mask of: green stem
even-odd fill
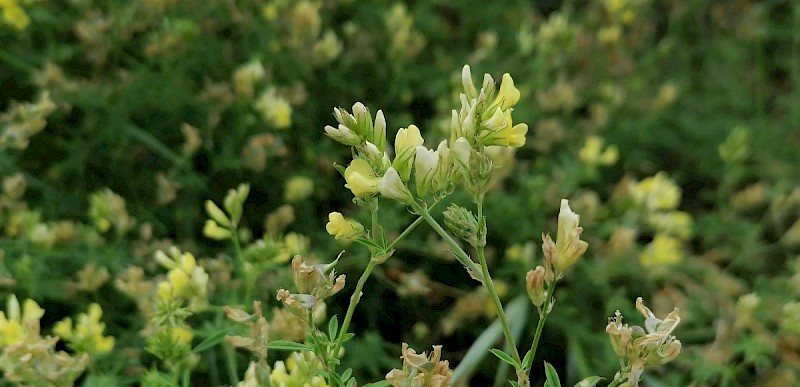
[[[424,208],[416,202],[412,202],[411,206],[437,233],[441,237],[452,247],[457,260],[471,272],[476,276],[480,275],[481,271],[479,267],[470,259],[468,255],[461,247],[439,224],[430,214],[427,209]]]
[[[485,219],[483,213],[483,203],[482,196],[477,199],[478,225],[479,228],[478,235],[479,242],[476,248],[484,281],[483,282],[489,292],[496,309],[497,314],[504,334],[507,345],[511,348],[512,354],[514,359],[519,366],[522,362],[512,334],[501,302],[489,273],[484,250],[486,230]]]
[[[377,261],[370,259],[367,267],[357,282],[354,292],[351,296],[349,305],[336,342],[332,356],[337,357],[340,350],[343,344],[345,335],[346,335],[356,306],[360,300],[361,296],[361,292],[366,281],[371,274],[373,270],[377,265]]]
[[[228,377],[230,381],[231,385],[237,385],[239,381],[238,376],[238,364],[236,357],[236,353],[234,349],[231,345],[226,343],[223,346],[225,353],[225,360]]]
[[[532,345],[529,351],[531,354],[527,363],[523,365],[524,369],[529,370],[532,365],[533,359],[537,350],[545,322],[551,311],[550,305],[553,300],[556,281],[554,280],[549,286],[548,296],[543,304],[543,309],[540,309],[540,317],[536,329]]]
[[[423,217],[418,217],[415,221],[408,226],[403,232],[384,249],[387,252],[391,251],[397,242],[404,238],[406,236],[412,231],[420,224],[421,224],[424,219]]]
[[[338,357],[339,350],[343,344],[344,337],[347,332],[356,306],[360,300],[361,292],[366,281],[369,277],[374,269],[379,263],[375,259],[371,259],[367,267],[357,282],[354,292],[351,296],[350,303],[343,322],[340,328],[333,354],[334,357]],[[387,246],[382,251],[387,252],[391,250],[395,244],[404,238],[422,222],[423,217],[419,217],[413,222],[396,238]],[[378,230],[377,207],[377,202],[372,209],[372,238],[374,242]],[[371,255],[375,255],[376,251],[371,251]]]
[[[346,314],[338,335],[332,356],[337,358],[344,341],[346,335],[355,309],[360,300],[363,287],[365,283],[378,263],[373,259],[377,251],[370,247],[370,260],[365,270],[360,277],[352,294],[350,300]],[[371,213],[371,233],[370,237],[372,241],[378,243],[376,240],[379,228],[378,211],[378,198],[372,198],[369,204],[369,208]]]
[[[246,268],[244,259],[239,239],[238,229],[235,225],[231,230],[232,234],[232,241],[234,246],[236,259],[240,278],[244,281],[245,294],[243,306],[248,307],[252,302],[253,282],[250,273]]]

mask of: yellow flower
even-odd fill
[[[216,222],[210,219],[205,222],[203,229],[203,235],[209,238],[216,240],[225,240],[231,238],[232,235],[230,230],[222,227]]]
[[[495,145],[509,147],[521,147],[525,145],[528,127],[525,123],[513,125],[510,108],[506,113],[506,125],[501,129],[495,132],[487,131],[481,135],[484,145],[489,146]]]
[[[514,82],[509,73],[505,73],[502,78],[501,85],[497,96],[495,101],[499,102],[502,110],[505,111],[509,109],[513,106],[519,101],[520,97],[520,93],[518,89],[514,86]]]
[[[643,266],[648,267],[655,268],[673,265],[681,262],[683,258],[683,254],[681,241],[677,239],[664,234],[657,234],[652,241],[645,248],[639,257],[640,262]]]
[[[674,209],[679,205],[681,197],[681,192],[679,187],[663,172],[659,172],[655,175],[644,179],[641,182],[633,183],[630,191],[632,197],[635,202],[650,211],[659,210],[669,210]]]
[[[381,179],[374,172],[368,162],[362,159],[354,159],[346,169],[344,176],[347,183],[345,187],[349,188],[357,198],[358,197],[371,195],[379,192],[378,185]]]
[[[671,211],[667,212],[659,212],[649,215],[647,219],[648,225],[658,232],[676,237],[682,240],[687,240],[692,234],[692,229],[693,221],[691,215],[688,213],[680,211]]]
[[[414,200],[413,196],[397,172],[393,167],[390,167],[385,174],[379,181],[378,187],[382,196],[388,198],[393,199],[405,204],[410,204]]]
[[[23,9],[16,0],[0,0],[0,9],[2,9],[4,21],[18,30],[23,30],[30,24],[30,19]]]
[[[111,351],[113,349],[115,340],[110,336],[102,336],[106,325],[100,322],[102,315],[102,309],[97,303],[91,303],[86,314],[79,314],[77,324],[73,327],[72,321],[69,317],[57,323],[54,327],[53,332],[69,343],[70,347],[76,351],[81,352],[85,352],[91,355],[99,354]]]
[[[291,126],[291,121],[292,107],[287,99],[277,94],[275,88],[268,88],[254,103],[254,108],[261,113],[264,120],[277,129],[283,129]]]
[[[558,225],[556,245],[557,260],[556,265],[561,272],[574,264],[586,251],[588,247],[588,243],[579,239],[583,230],[579,225],[579,215],[573,212],[569,206],[567,199],[561,199],[561,206],[558,218]]]
[[[302,176],[293,176],[285,183],[284,197],[285,201],[292,203],[295,202],[300,202],[308,198],[313,193],[314,187],[314,183],[312,179]]]
[[[11,294],[8,299],[6,312],[0,311],[0,349],[23,340],[28,334],[38,334],[39,330],[39,320],[44,314],[44,310],[34,301],[30,299],[25,299],[21,313],[19,302],[15,295]]]
[[[404,182],[410,179],[411,167],[415,154],[416,148],[424,143],[419,129],[415,125],[411,125],[407,128],[402,128],[398,130],[394,144],[395,150],[395,158],[392,166],[398,171]]]
[[[179,343],[189,345],[193,338],[193,330],[180,326],[175,326],[171,328],[172,337]]]
[[[612,165],[618,160],[618,151],[616,147],[612,145],[608,146],[603,151],[603,139],[597,136],[590,136],[587,140],[585,145],[579,152],[579,158],[586,163],[590,165]]]
[[[329,221],[326,225],[326,229],[329,234],[339,241],[339,239],[352,240],[362,235],[364,231],[363,225],[353,220],[345,219],[341,213],[337,212],[331,212],[329,215]]]

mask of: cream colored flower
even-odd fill
[[[341,239],[352,240],[362,235],[365,227],[356,221],[344,218],[342,214],[338,212],[331,212],[329,215],[329,221],[326,225],[327,232],[338,240]]]
[[[556,250],[557,256],[556,265],[558,270],[562,272],[575,263],[586,251],[588,247],[588,243],[580,239],[580,235],[583,230],[579,225],[579,215],[573,212],[570,208],[566,199],[561,199],[561,207],[558,218],[558,227],[556,243]]]
[[[377,176],[368,162],[362,159],[354,159],[346,169],[344,176],[347,183],[345,186],[351,190],[355,196],[359,197],[372,195],[379,191],[378,186],[381,179]]]
[[[410,177],[412,163],[414,159],[416,148],[422,145],[424,141],[418,128],[414,125],[411,125],[407,128],[402,128],[398,130],[394,144],[395,150],[395,157],[393,166],[398,172],[404,181],[408,181]]]
[[[382,196],[393,199],[405,204],[410,204],[413,200],[413,196],[397,172],[393,167],[390,167],[385,174],[380,180],[378,186]]]

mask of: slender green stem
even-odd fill
[[[246,268],[244,259],[239,239],[238,230],[235,226],[230,232],[232,232],[232,239],[235,251],[236,259],[240,277],[244,282],[245,291],[244,304],[246,307],[252,303],[253,282],[250,273]]]
[[[239,381],[238,376],[238,366],[236,357],[236,353],[233,347],[229,344],[225,343],[223,346],[225,354],[225,362],[229,380],[232,385],[237,385]]]
[[[529,370],[532,364],[542,333],[545,322],[551,311],[550,305],[553,301],[556,281],[555,280],[549,285],[548,296],[543,304],[543,309],[540,309],[540,314],[538,323],[536,328],[532,345],[530,350],[531,354],[528,364],[524,364],[523,367]]]
[[[355,290],[351,296],[349,305],[337,339],[336,344],[334,347],[333,356],[338,358],[338,354],[343,344],[345,335],[346,335],[356,306],[360,300],[361,296],[361,292],[366,281],[371,274],[373,270],[377,265],[377,261],[370,259],[367,267],[357,282]]]
[[[482,275],[479,267],[473,262],[465,251],[459,245],[439,224],[430,214],[427,210],[414,201],[411,206],[437,233],[441,237],[452,247],[457,260],[476,276]]]
[[[484,281],[483,282],[489,292],[495,307],[507,344],[511,349],[513,357],[517,364],[521,365],[522,363],[520,356],[515,343],[501,302],[489,273],[484,250],[484,242],[479,242],[476,248]],[[478,240],[483,241],[486,232],[485,219],[483,213],[483,203],[482,196],[477,199],[478,224],[479,230]]]
[[[421,224],[424,218],[420,216],[412,223],[395,239],[385,248],[385,251],[391,251],[397,242],[398,242],[408,235],[412,231],[420,224]]]
[[[346,335],[356,306],[360,300],[361,292],[366,281],[369,277],[374,269],[379,263],[375,259],[371,259],[367,267],[357,282],[354,292],[351,296],[350,303],[344,319],[340,328],[337,340],[334,349],[333,356],[338,356],[339,350],[343,344],[344,336]],[[421,223],[424,218],[420,217],[413,222],[395,239],[382,250],[385,251],[390,251],[396,243],[403,239]],[[377,204],[373,211],[372,218],[372,237],[374,242],[378,231]],[[371,251],[373,258],[376,251]]]

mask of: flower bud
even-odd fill
[[[443,213],[445,222],[445,224],[455,236],[467,242],[474,247],[477,247],[479,243],[478,231],[479,232],[478,222],[473,213],[465,208],[452,203]],[[485,245],[485,240],[483,242]]]
[[[474,84],[472,79],[471,70],[469,65],[465,65],[462,69],[461,77],[462,85],[464,89],[464,92],[467,98],[472,99],[476,98],[478,96],[478,92]]]
[[[230,239],[232,235],[230,230],[221,227],[213,220],[208,219],[206,222],[203,229],[203,233],[205,236],[215,240],[223,240]]]
[[[539,309],[544,303],[546,299],[545,280],[545,268],[542,266],[538,266],[533,270],[529,271],[526,276],[526,290],[533,304]]]
[[[230,227],[231,224],[229,219],[219,207],[211,200],[207,200],[205,203],[206,212],[216,223],[225,227]]]
[[[386,140],[386,121],[382,110],[378,110],[376,114],[375,122],[372,131],[371,141],[374,143],[381,152],[385,152]]]
[[[336,141],[345,145],[353,146],[358,145],[362,142],[361,137],[346,126],[339,124],[337,129],[329,125],[325,126],[324,130],[326,135]]]

